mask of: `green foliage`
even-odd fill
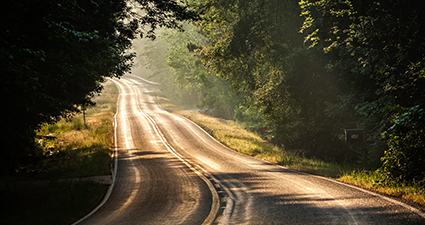
[[[104,109],[100,104],[116,104],[119,89],[111,82],[106,82],[102,94],[93,99],[98,105],[87,109],[87,126],[79,130],[74,128],[73,121],[81,121],[83,115],[79,114],[70,120],[61,119],[58,123],[43,125],[37,134],[45,138],[36,140],[42,157],[32,165],[24,164],[19,168],[21,173],[15,175],[13,181],[10,177],[4,176],[0,188],[0,198],[9,204],[0,204],[0,224],[70,224],[86,214],[97,205],[105,193],[107,185],[73,178],[81,178],[91,176],[110,175],[112,118],[115,113],[113,108]],[[53,136],[57,139],[52,139],[44,136]]]
[[[175,102],[188,108],[193,107],[199,108],[212,115],[232,120],[235,106],[242,100],[230,86],[230,83],[218,77],[213,73],[207,71],[200,59],[199,51],[208,39],[198,33],[198,28],[189,24],[184,24],[185,32],[178,32],[174,30],[165,30],[161,32],[158,39],[154,42],[145,43],[143,48],[138,49],[142,54],[145,66],[154,71],[150,79],[156,79],[161,85],[161,87],[166,96]]]
[[[300,21],[297,9],[299,9],[295,2],[285,1],[259,1],[255,0],[249,1],[226,1],[212,0],[210,1],[203,1],[199,6],[203,13],[202,20],[199,24],[203,30],[204,34],[210,38],[209,46],[203,49],[201,53],[204,61],[208,67],[218,75],[231,81],[234,88],[239,91],[247,91],[251,92],[258,91],[258,94],[267,93],[270,83],[277,83],[281,81],[282,74],[285,70],[287,55],[294,47],[301,46],[302,42],[302,38],[297,32]]]
[[[392,124],[393,124],[384,134],[385,138],[387,141],[389,148],[382,159],[383,163],[382,171],[392,182],[413,181],[425,181],[425,158],[424,154],[425,144],[425,113],[423,109],[418,106],[409,108],[399,108],[400,114],[393,119]]]
[[[47,2],[35,1],[12,1],[4,4],[3,10],[1,14],[3,22],[1,26],[5,32],[0,41],[1,45],[2,59],[1,71],[3,79],[1,86],[3,95],[8,96],[3,103],[8,108],[0,112],[0,118],[2,122],[1,141],[5,146],[6,162],[13,162],[12,158],[13,154],[23,154],[26,149],[31,149],[34,135],[33,130],[37,129],[40,124],[55,121],[61,117],[67,117],[79,111],[78,105],[88,105],[93,104],[90,100],[94,92],[99,92],[102,88],[100,84],[106,76],[120,76],[130,68],[131,55],[124,52],[130,45],[130,41],[137,27],[131,22],[125,25],[120,18],[126,17],[128,9],[123,1],[113,2],[104,1],[92,2],[78,1],[74,2],[52,1]],[[2,161],[2,166],[7,163]]]
[[[335,1],[302,1],[303,13],[306,17],[303,29],[308,35],[307,40],[321,47],[326,51],[330,51],[335,57],[331,63],[331,68],[340,75],[342,82],[347,88],[344,96],[352,96],[350,104],[362,116],[361,123],[372,125],[371,129],[374,136],[385,132],[388,149],[383,158],[384,164],[382,170],[387,181],[416,180],[423,179],[423,160],[425,153],[422,138],[424,126],[419,116],[425,107],[425,84],[424,69],[425,33],[423,9],[425,9],[425,3],[418,1],[397,1],[393,0],[379,1]]]
[[[138,47],[136,50],[141,57],[139,57],[140,64],[153,72],[149,77],[147,74],[140,74],[150,80],[155,81],[161,84],[161,89],[165,96],[185,108],[195,108],[200,100],[199,89],[192,89],[190,88],[186,89],[181,85],[175,85],[176,76],[171,69],[165,62],[168,49],[170,46],[163,37],[167,35],[165,31],[161,30],[154,41],[141,39],[136,42]]]
[[[19,165],[18,159],[25,155],[33,155],[34,147],[34,130],[44,123],[51,123],[63,117],[67,118],[80,111],[79,106],[88,106],[94,103],[90,100],[94,94],[102,90],[102,83],[105,77],[119,77],[130,69],[132,62],[133,54],[126,51],[131,47],[131,41],[138,32],[139,25],[146,30],[147,36],[153,37],[153,31],[157,26],[180,27],[178,21],[190,18],[194,16],[185,6],[175,1],[140,0],[141,15],[135,15],[126,0],[109,1],[105,0],[86,1],[82,0],[62,0],[40,1],[6,0],[0,10],[1,28],[3,34],[0,38],[0,72],[2,79],[0,86],[4,99],[3,105],[8,109],[0,111],[0,119],[1,123],[0,136],[4,151],[0,162],[3,171],[6,167],[9,172]]]
[[[303,46],[303,36],[298,32],[302,24],[299,15],[302,11],[295,1],[253,1],[209,1],[201,3],[199,7],[203,14],[198,23],[203,30],[203,34],[209,38],[208,45],[201,50],[201,55],[205,64],[211,71],[232,82],[232,86],[236,91],[244,92],[244,106],[237,108],[236,119],[248,125],[262,127],[268,130],[261,132],[277,144],[284,144],[287,149],[300,149],[310,156],[318,157],[326,159],[347,159],[348,156],[356,158],[338,136],[342,131],[343,123],[334,123],[335,119],[344,122],[350,121],[343,113],[333,114],[329,112],[330,108],[338,102],[337,96],[340,92],[335,75],[327,71],[325,67],[328,57],[313,49],[308,49]]]

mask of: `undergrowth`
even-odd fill
[[[101,95],[95,97],[96,106],[87,109],[84,117],[81,113],[68,120],[64,119],[56,123],[44,125],[37,133],[37,139],[40,155],[37,161],[22,167],[18,174],[12,179],[6,179],[0,187],[0,198],[2,202],[8,204],[1,204],[0,215],[0,224],[69,224],[85,214],[95,206],[106,192],[107,186],[89,181],[77,181],[69,178],[77,178],[104,175],[110,175],[111,153],[113,130],[112,120],[116,110],[116,103],[118,95],[118,88],[111,82],[107,82]]]

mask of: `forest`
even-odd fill
[[[380,171],[383,183],[403,182],[425,184],[425,27],[424,2],[418,1],[378,0],[374,1],[356,0],[283,0],[207,0],[163,1],[159,0],[115,1],[96,0],[88,2],[80,0],[68,1],[53,0],[49,1],[7,1],[8,7],[2,8],[1,66],[3,102],[9,109],[1,111],[2,171],[14,171],[23,161],[23,155],[37,155],[34,139],[35,132],[41,124],[54,122],[60,118],[72,116],[91,103],[90,98],[102,90],[102,83],[106,77],[120,77],[131,69],[135,52],[143,52],[136,63],[155,71],[149,78],[162,84],[162,89],[177,101],[185,100],[185,104],[217,117],[235,120],[247,128],[260,134],[270,142],[309,157],[342,163],[348,163],[364,169]],[[360,129],[361,142],[356,145],[347,145],[345,130]],[[132,46],[131,41],[138,36],[145,37]],[[135,11],[132,4],[136,5],[142,12]]]
[[[413,182],[423,184],[425,176],[425,133],[425,83],[424,46],[425,30],[421,10],[425,8],[425,4],[417,1],[304,1],[252,0],[248,1],[228,0],[212,0],[202,1],[192,0],[187,4],[197,12],[198,18],[182,25],[185,32],[165,30],[158,33],[158,38],[154,41],[147,40],[137,41],[133,48],[142,53],[139,62],[155,72],[148,77],[161,83],[165,92],[176,101],[191,107],[200,108],[205,113],[221,118],[235,120],[247,128],[260,134],[269,141],[290,151],[299,152],[304,156],[353,165],[358,168],[376,171],[382,175],[381,183]],[[354,129],[359,133],[361,140],[355,144],[347,143],[345,131]]]

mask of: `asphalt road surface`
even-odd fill
[[[112,191],[104,204],[80,224],[316,224],[425,224],[425,215],[423,208],[369,191],[329,179],[295,171],[241,154],[225,147],[216,141],[198,126],[183,117],[165,111],[161,108],[143,80],[135,76],[128,75],[119,80],[114,80],[120,91],[116,120],[116,139],[118,168]]]

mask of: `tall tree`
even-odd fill
[[[343,1],[336,0],[324,1],[301,1],[305,18],[304,28],[312,45],[317,45],[336,56],[331,65],[335,71],[339,71],[349,90],[346,94],[359,113],[373,121],[376,133],[383,133],[388,146],[384,156],[382,170],[388,181],[406,181],[421,180],[425,178],[425,147],[424,136],[425,122],[424,118],[425,98],[425,27],[424,22],[425,16],[422,12],[425,8],[425,2],[412,0],[404,1],[391,0],[379,1],[365,1],[361,0]]]
[[[240,103],[241,99],[230,86],[230,82],[226,81],[212,73],[208,72],[201,62],[199,51],[208,39],[198,33],[199,29],[191,24],[184,24],[183,28],[186,32],[180,32],[176,30],[165,29],[160,31],[157,39],[153,42],[149,41],[139,40],[145,43],[142,48],[136,49],[146,58],[141,58],[143,64],[154,71],[151,78],[156,79],[161,83],[161,87],[167,97],[185,107],[195,107],[215,116],[233,120],[234,111],[235,107]]]
[[[168,66],[170,66],[176,78],[174,82],[179,86],[187,90],[198,94],[200,98],[198,106],[206,112],[218,117],[229,119],[233,119],[235,107],[241,102],[241,96],[238,96],[231,87],[231,83],[218,76],[214,73],[208,71],[204,66],[201,60],[200,51],[207,43],[208,39],[199,33],[199,28],[190,24],[185,24],[185,33],[173,31],[169,31],[169,35],[166,39],[171,46],[168,52],[166,61]]]
[[[180,27],[177,20],[186,19],[193,16],[185,6],[173,1],[137,0],[143,13],[136,17],[126,0],[109,1],[103,0],[86,1],[82,0],[56,0],[42,1],[6,0],[0,10],[1,28],[3,32],[0,38],[0,72],[2,79],[0,86],[4,98],[3,105],[7,107],[0,112],[2,152],[1,165],[10,169],[15,159],[24,154],[36,154],[33,150],[34,136],[34,130],[38,128],[40,124],[52,122],[61,117],[67,117],[79,111],[78,106],[92,104],[90,99],[93,94],[101,91],[103,82],[105,77],[119,77],[130,69],[133,54],[126,52],[131,45],[131,41],[137,33],[139,27],[146,28],[145,34],[152,37],[157,26]]]
[[[202,13],[200,24],[204,33],[211,40],[208,46],[201,51],[205,65],[220,76],[232,82],[233,87],[238,91],[246,91],[245,107],[240,107],[238,115],[244,115],[240,110],[247,109],[246,114],[252,115],[253,108],[257,112],[257,116],[246,118],[261,118],[271,131],[271,137],[274,142],[283,144],[291,149],[303,149],[310,154],[325,158],[334,158],[340,156],[341,140],[337,137],[342,128],[330,122],[332,118],[326,114],[327,108],[327,102],[336,102],[336,89],[333,79],[324,68],[325,64],[324,56],[316,51],[310,51],[303,44],[304,37],[299,32],[302,25],[301,10],[297,1],[279,1],[275,0],[261,1],[257,0],[243,1],[234,0],[230,1],[210,0],[200,2],[198,6]]]

